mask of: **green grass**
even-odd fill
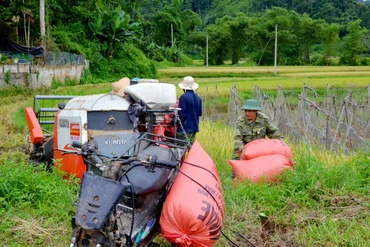
[[[0,241],[6,246],[65,246],[69,235],[69,231],[71,220],[74,210],[71,202],[77,198],[78,186],[76,182],[72,180],[63,180],[62,175],[55,171],[51,173],[46,171],[43,167],[32,167],[19,162],[9,161],[0,166],[0,195],[0,232]]]

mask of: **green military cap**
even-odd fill
[[[261,109],[258,102],[257,101],[253,99],[248,99],[250,100],[246,100],[242,107],[241,108],[241,109],[246,110],[257,110],[257,111],[261,110]]]

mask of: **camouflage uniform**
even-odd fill
[[[264,113],[258,111],[255,122],[248,120],[245,115],[239,117],[236,122],[236,128],[234,136],[234,145],[232,159],[236,160],[240,159],[241,152],[246,144],[253,140],[265,138],[267,137],[271,139],[278,139],[282,140],[283,138],[280,133],[278,129],[268,118]]]

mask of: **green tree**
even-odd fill
[[[206,45],[205,46],[206,40],[206,35],[204,31],[200,30],[200,26],[202,25],[202,21],[199,15],[192,11],[188,9],[182,11],[182,20],[186,35],[184,37],[183,42],[180,48],[184,50],[187,53],[193,55],[201,54],[205,51]]]
[[[118,45],[128,41],[134,38],[137,30],[138,32],[139,23],[135,22],[131,23],[130,20],[130,16],[118,6],[114,8],[110,8],[113,6],[109,6],[103,10],[102,6],[97,5],[98,11],[98,15],[95,22],[88,23],[90,30],[94,36],[99,37],[99,40],[107,43],[107,48],[105,52],[106,57],[112,58],[115,50]]]
[[[171,46],[171,24],[172,26],[173,34],[175,39],[179,40],[183,40],[184,35],[185,37],[185,32],[181,17],[181,12],[182,0],[174,0],[170,5],[165,7],[154,14],[151,19],[152,36],[155,42],[160,45]]]
[[[310,57],[311,49],[312,45],[318,42],[320,37],[321,37],[322,32],[325,21],[321,19],[317,20],[314,20],[310,18],[307,14],[303,14],[300,24],[298,33],[297,34],[302,52],[303,58],[302,56],[303,63],[308,64],[310,64]]]
[[[10,0],[9,0],[7,1],[0,1],[0,18],[4,19],[6,22],[11,23],[12,27],[16,30],[15,34],[10,33],[10,38],[14,38],[18,41],[27,46],[29,46],[33,43],[39,44],[40,37],[39,12],[40,4],[39,6],[39,1]]]
[[[362,53],[362,52],[367,50],[363,43],[363,40],[368,30],[360,25],[361,24],[361,20],[359,19],[355,21],[350,23],[347,27],[348,34],[343,38],[342,44],[341,55],[340,59],[343,64],[353,65],[353,66],[358,64],[357,59],[358,61],[358,55]]]
[[[199,15],[192,11],[188,9],[181,12],[181,18],[186,35],[187,34],[190,32],[194,31],[196,28],[201,26],[202,25],[202,21]]]
[[[224,62],[228,57],[230,47],[229,44],[231,35],[230,33],[229,22],[232,18],[230,16],[226,16],[221,19],[217,19],[215,24],[212,24],[207,27],[207,32],[209,36],[209,64],[214,65],[220,65],[224,64]]]
[[[370,54],[370,31],[365,35],[364,40],[364,44],[367,49],[368,54]]]
[[[331,23],[336,21],[337,15],[336,17],[337,12],[335,7],[332,3],[327,2],[318,8],[316,13],[313,13],[312,18],[315,19],[324,19],[328,22]]]
[[[229,27],[230,41],[228,44],[231,57],[231,61],[233,65],[238,63],[239,59],[246,56],[245,50],[244,50],[246,45],[248,41],[248,35],[249,19],[245,14],[239,13],[236,18],[233,19],[229,21]]]
[[[211,7],[209,13],[208,11],[207,19],[204,24],[208,24],[215,23],[217,19],[226,16],[236,17],[237,12],[238,13],[248,13],[250,12],[250,8],[254,6],[249,2],[251,1],[230,0],[214,0],[212,3]]]
[[[187,53],[193,56],[203,56],[204,58],[205,63],[207,62],[205,61],[206,55],[206,49],[207,35],[205,31],[192,31],[186,36],[184,48]]]
[[[296,34],[299,30],[300,16],[294,11],[289,12],[285,9],[276,7],[266,11],[262,16],[253,18],[250,24],[249,39],[247,46],[247,51],[255,62],[260,65],[272,65],[274,61],[274,53],[275,25],[278,25],[278,40],[277,55],[279,64],[299,64],[300,58],[298,40]]]
[[[206,15],[209,10],[211,5],[212,5],[213,0],[184,0],[184,7],[185,9],[189,9],[196,13],[200,15]]]
[[[202,21],[199,15],[192,11],[188,9],[185,10],[181,12],[181,17],[185,34],[182,40],[176,44],[179,48],[183,49],[186,52],[191,53],[195,48],[196,50],[198,46],[203,44],[205,40],[205,36],[204,35],[204,40],[199,43],[196,42],[198,42],[197,37],[198,39],[198,27],[202,26]]]
[[[242,59],[246,54],[244,50],[247,43],[248,37],[248,24],[249,20],[247,16],[242,13],[238,13],[236,17],[226,16],[223,18],[216,20],[215,24],[209,26],[208,30],[210,42],[209,46],[210,48],[210,54],[211,60],[217,64],[223,64],[224,60],[231,58],[232,64],[237,64],[241,57]]]
[[[140,8],[144,5],[147,0],[121,0],[119,4],[120,5],[121,5],[126,12],[131,16],[131,18],[135,20],[138,17]]]
[[[322,32],[323,33],[322,38],[322,42],[324,49],[324,54],[323,52],[324,60],[326,65],[329,65],[328,61],[329,57],[333,57],[336,56],[337,52],[337,48],[336,44],[340,41],[339,36],[340,25],[334,23],[330,24],[325,23]]]
[[[247,52],[251,53],[252,59],[259,65],[263,64],[267,59],[263,60],[266,50],[270,47],[274,37],[274,31],[273,27],[275,23],[273,20],[269,20],[262,17],[256,17],[251,20],[250,27],[248,34],[249,38]]]

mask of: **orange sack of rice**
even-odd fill
[[[248,160],[266,155],[280,154],[292,160],[293,156],[292,157],[292,152],[290,148],[285,142],[284,140],[272,139],[262,138],[264,139],[257,139],[250,142],[245,145],[242,153],[241,158],[243,160]]]
[[[235,174],[235,182],[239,182],[248,179],[251,183],[268,182],[274,182],[278,180],[282,172],[287,169],[293,170],[292,165],[292,161],[288,158],[282,155],[278,154],[271,155],[266,155],[259,157],[254,158],[250,160],[228,160],[228,162],[232,168]]]
[[[176,178],[165,202],[160,218],[160,226],[163,237],[172,243],[178,246],[207,247],[213,246],[220,237],[224,213],[224,201],[220,179],[215,165],[211,158],[203,149],[199,143],[195,141],[180,169],[180,171]]]

